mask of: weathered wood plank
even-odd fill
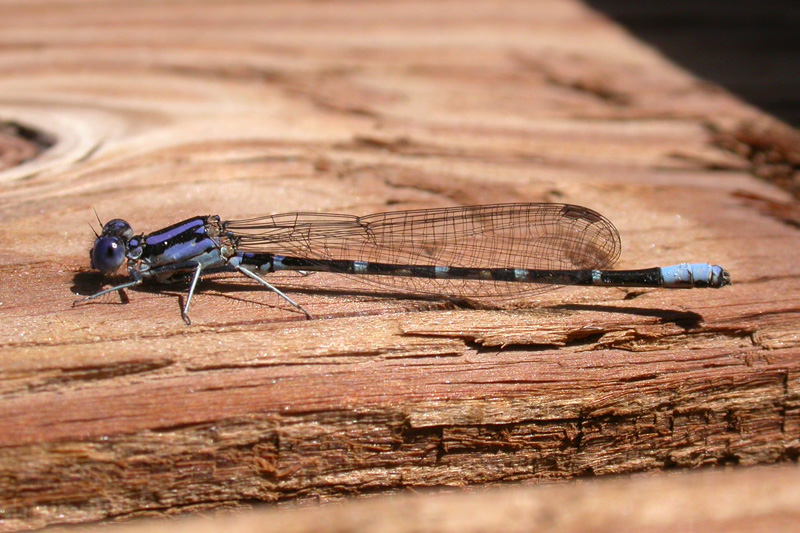
[[[500,528],[509,532],[547,531],[560,533],[590,531],[642,531],[677,532],[691,530],[714,532],[795,531],[800,517],[800,493],[797,489],[799,472],[793,465],[777,468],[757,468],[722,471],[680,472],[657,476],[585,480],[580,483],[553,484],[484,490],[472,492],[451,490],[449,494],[423,494],[349,502],[345,504],[282,510],[262,509],[238,515],[180,521],[152,521],[113,528],[118,533],[235,531],[242,533],[269,530],[291,532],[376,531],[397,532],[426,531],[446,533],[492,531]],[[88,528],[83,531],[98,531],[100,528]]]
[[[116,4],[90,1],[6,3],[0,25],[0,119],[41,131],[56,144],[35,158],[0,173],[0,474],[4,527],[11,529],[241,504],[337,499],[351,494],[690,467],[796,460],[800,446],[800,272],[797,227],[751,199],[793,205],[790,195],[752,175],[752,153],[739,150],[748,124],[780,129],[769,118],[672,66],[582,5],[565,0],[548,2],[546,9],[527,3],[389,2],[303,3],[204,2]],[[74,293],[91,294],[106,281],[87,269],[94,207],[104,220],[122,216],[139,231],[151,231],[188,216],[211,213],[234,217],[299,210],[365,213],[391,209],[505,201],[564,201],[591,206],[613,219],[624,239],[621,269],[689,261],[715,261],[730,269],[735,285],[718,291],[571,289],[480,310],[371,292],[347,292],[323,275],[271,277],[319,319],[309,321],[249,282],[227,275],[204,281],[192,307],[193,326],[186,328],[178,312],[185,286],[146,288],[73,309]]]

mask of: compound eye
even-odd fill
[[[133,236],[133,231],[129,224],[125,221],[121,219],[113,219],[105,224],[102,231],[102,236],[113,236],[122,238],[129,241]]]
[[[98,238],[95,242],[90,254],[92,267],[104,274],[110,274],[117,270],[122,264],[126,255],[125,249],[121,241],[116,237],[107,236]]]

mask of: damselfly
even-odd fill
[[[126,261],[130,281],[84,298],[76,303],[135,286],[149,279],[164,283],[189,279],[189,290],[181,315],[189,325],[188,309],[200,277],[211,272],[238,271],[275,292],[311,319],[310,313],[264,279],[261,275],[283,270],[346,274],[406,293],[465,298],[508,298],[538,293],[566,285],[623,286],[676,288],[708,287],[717,288],[730,284],[730,276],[721,266],[699,263],[635,270],[608,270],[620,256],[621,244],[618,231],[605,217],[590,209],[576,205],[543,203],[485,205],[387,212],[364,216],[297,212],[222,222],[219,216],[197,216],[152,233],[135,235],[129,223],[117,218],[105,224],[90,253],[92,267],[105,274],[113,273]]]

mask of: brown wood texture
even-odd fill
[[[728,471],[674,472],[666,475],[605,478],[558,485],[520,486],[444,494],[423,494],[350,501],[344,504],[293,509],[265,509],[233,515],[222,513],[214,519],[144,521],[113,528],[114,533],[199,533],[223,531],[246,533],[265,531],[302,532],[381,532],[393,533],[425,531],[447,533],[466,533],[492,531],[522,532],[539,531],[552,533],[621,531],[657,533],[695,531],[714,533],[796,531],[800,518],[800,491],[796,490],[800,470],[794,466],[743,468]],[[109,526],[79,528],[85,532],[109,531]],[[76,532],[73,526],[62,531]]]
[[[668,62],[605,18],[575,1],[521,2],[113,2],[109,1],[3,2],[0,25],[0,152],[0,265],[0,528],[11,529],[276,502],[323,501],[367,493],[723,465],[747,465],[796,460],[800,449],[800,266],[796,200],[774,184],[797,170],[796,133]],[[227,219],[298,210],[363,214],[392,209],[519,201],[559,201],[589,206],[607,215],[619,229],[625,246],[618,268],[707,261],[725,265],[735,284],[722,290],[671,291],[573,288],[477,309],[368,291],[343,292],[322,276],[273,276],[271,280],[319,318],[311,322],[247,280],[227,274],[203,281],[192,303],[192,327],[179,319],[184,286],[148,287],[73,308],[73,301],[108,282],[88,269],[95,209],[103,220],[120,216],[145,233],[193,215],[215,213]]]

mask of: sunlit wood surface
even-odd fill
[[[355,495],[728,465],[751,465],[796,460],[800,449],[800,237],[795,200],[776,184],[791,167],[796,133],[719,89],[698,80],[578,1],[501,2],[117,2],[71,1],[3,1],[0,11],[0,290],[0,528],[14,529],[285,502],[329,501]],[[589,206],[613,220],[623,238],[622,269],[698,261],[718,263],[730,270],[734,285],[720,290],[679,291],[567,288],[536,297],[473,308],[370,291],[340,291],[321,276],[275,275],[270,279],[318,318],[311,321],[245,278],[227,274],[203,281],[192,303],[190,328],[179,317],[186,286],[146,287],[73,308],[73,300],[115,282],[90,271],[88,255],[99,219],[123,218],[144,233],[200,213],[232,218],[301,210],[365,214],[384,210],[519,201],[566,202]]]

